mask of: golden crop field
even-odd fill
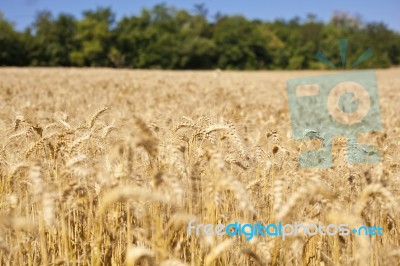
[[[344,138],[336,138],[333,147],[334,165],[328,169],[303,169],[298,167],[299,152],[318,147],[318,141],[301,142],[292,139],[285,83],[288,78],[321,75],[329,72],[303,71],[272,72],[178,71],[150,71],[98,69],[2,68],[0,72],[0,130],[1,134],[0,167],[1,174],[0,197],[0,265],[241,265],[400,265],[400,259],[400,115],[400,69],[377,70],[383,131],[361,135],[359,141],[377,146],[382,154],[381,163],[348,165],[346,161],[346,143]],[[279,237],[258,236],[248,241],[243,237],[188,235],[188,222],[195,218],[200,223],[256,223],[295,222],[320,224],[379,225],[383,227],[383,236],[308,236],[301,234],[283,239]]]

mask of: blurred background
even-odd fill
[[[0,2],[0,66],[81,66],[156,69],[232,69],[248,70],[269,69],[324,69],[330,67],[314,59],[317,51],[322,51],[335,65],[341,65],[340,61],[338,41],[342,37],[348,39],[347,62],[350,66],[368,47],[372,49],[374,56],[357,67],[362,68],[384,68],[400,65],[400,4],[399,0],[361,1],[299,1],[295,0],[275,1],[190,1],[118,1],[106,0],[98,1],[9,0]]]

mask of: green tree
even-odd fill
[[[135,16],[122,18],[118,23],[114,31],[116,38],[116,50],[121,53],[124,58],[123,66],[136,67],[150,67],[147,65],[142,65],[139,61],[139,57],[142,52],[146,47],[150,41],[145,34],[147,29],[151,24],[151,16],[150,11],[143,9],[140,16],[136,17]]]
[[[318,50],[322,51],[336,66],[341,67],[338,39],[348,38],[347,59],[346,64],[347,68],[368,48],[372,49],[374,56],[358,66],[358,68],[387,67],[400,64],[400,34],[391,30],[383,23],[364,23],[360,17],[338,12],[334,14],[330,22],[324,23],[318,20],[316,15],[310,14],[304,19],[297,17],[290,20],[277,20],[270,22],[259,20],[249,20],[242,16],[230,16],[219,13],[210,21],[207,17],[209,12],[204,4],[196,4],[191,12],[163,4],[159,4],[150,9],[143,9],[139,15],[128,16],[115,23],[115,17],[110,8],[101,8],[83,13],[83,19],[77,20],[65,13],[54,18],[50,12],[39,12],[32,26],[19,33],[0,13],[0,65],[89,66],[177,69],[210,69],[214,68],[231,69],[317,69],[330,67],[316,60],[315,56]]]
[[[13,65],[20,66],[27,65],[28,63],[26,48],[22,35],[15,30],[13,25],[5,19],[2,13],[0,11],[0,45],[1,49],[0,54],[0,65]]]
[[[270,53],[268,50],[267,45],[269,40],[262,27],[259,23],[251,23],[241,16],[222,17],[214,26],[213,38],[217,48],[218,60],[217,64],[219,68],[228,69],[262,69],[267,68],[272,61]]]
[[[35,35],[29,44],[31,52],[30,55],[32,65],[66,66],[71,66],[69,55],[75,48],[77,44],[75,40],[74,40],[76,32],[76,24],[75,20],[72,16],[65,14],[59,15],[57,19],[54,20],[50,12],[40,12],[37,17],[33,26],[33,28]],[[25,37],[28,39],[31,37],[27,36]],[[30,34],[30,30],[28,34]]]
[[[198,10],[196,15],[191,15],[185,11],[181,11],[177,13],[176,18],[177,22],[180,26],[178,29],[178,37],[179,43],[177,47],[178,55],[177,53],[178,68],[191,69],[209,69],[214,67],[214,63],[216,60],[216,44],[212,38],[212,34],[210,26],[206,18],[207,14],[206,8],[202,5],[196,7]]]
[[[177,34],[179,26],[175,19],[176,13],[176,9],[172,7],[169,7],[164,4],[158,4],[150,12],[150,18],[151,24],[144,30],[142,39],[140,40],[146,45],[141,47],[138,60],[138,66],[143,67],[147,66],[151,68],[168,68],[166,69],[176,68],[179,64],[179,56],[178,51],[179,39],[177,38]]]
[[[78,44],[77,49],[70,53],[70,59],[72,63],[81,66],[110,66],[111,62],[109,58],[109,53],[112,46],[113,36],[111,29],[115,16],[109,8],[99,8],[95,11],[85,11],[83,19],[77,22],[77,26],[75,40]]]

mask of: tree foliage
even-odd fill
[[[67,14],[61,14],[54,18],[50,12],[44,11],[38,14],[33,24],[22,32],[16,31],[13,25],[0,14],[0,65],[33,66],[95,66],[141,68],[184,69],[314,69],[329,68],[316,60],[315,55],[319,49],[336,65],[341,66],[338,44],[340,37],[349,39],[347,67],[354,62],[366,49],[371,48],[375,56],[358,66],[363,68],[378,67],[387,67],[400,64],[400,33],[390,30],[384,23],[363,23],[361,19],[344,13],[335,13],[328,23],[320,22],[313,13],[302,19],[297,17],[290,20],[280,20],[270,21],[250,20],[242,16],[230,16],[219,13],[208,19],[209,15],[208,9],[203,5],[195,5],[191,12],[160,4],[150,9],[143,9],[140,14],[122,18],[116,22],[114,13],[108,8],[101,8],[91,11],[85,11],[81,20]]]

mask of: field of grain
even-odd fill
[[[289,72],[235,72],[215,71],[193,72],[112,70],[108,69],[32,69],[2,68],[0,72],[0,175],[0,265],[242,265],[400,265],[400,259],[400,147],[400,69],[377,70],[383,127],[382,131],[361,136],[360,140],[378,147],[383,157],[380,164],[347,165],[345,138],[336,139],[333,146],[334,166],[329,169],[300,169],[297,163],[299,152],[319,146],[317,142],[301,142],[292,140],[285,82],[288,78],[319,75],[324,72],[297,71]],[[384,229],[384,236],[294,236],[283,240],[276,237],[257,237],[248,242],[242,237],[188,236],[187,225],[194,218],[203,223],[258,222],[346,223],[352,225],[381,225]]]

